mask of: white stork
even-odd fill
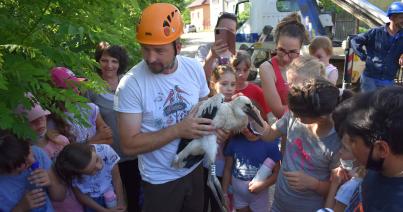
[[[223,94],[218,94],[202,102],[197,111],[196,116],[199,117],[212,119],[215,127],[234,132],[240,132],[243,128],[247,127],[249,117],[255,120],[259,125],[263,126],[263,124],[260,120],[258,111],[247,96],[240,96],[229,102],[223,102],[224,98]],[[223,211],[226,211],[221,186],[215,174],[215,167],[214,163],[218,149],[217,138],[216,134],[212,133],[212,134],[204,136],[198,139],[182,139],[178,150],[180,151],[176,156],[172,164],[176,168],[190,167],[203,158],[203,154],[205,153],[207,157],[206,158],[210,165],[210,172],[207,183],[212,190],[218,202],[221,202]]]

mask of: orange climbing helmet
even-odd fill
[[[158,45],[163,45],[168,44],[173,42],[180,37],[183,32],[183,24],[181,14],[178,8],[171,4],[167,3],[156,3],[151,5],[144,9],[139,21],[137,25],[136,33],[136,37],[137,41],[141,44]]]

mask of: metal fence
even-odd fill
[[[355,18],[350,14],[346,13],[342,13],[340,14],[336,14],[335,17],[334,35],[334,39],[337,40],[341,41],[346,40],[348,35],[356,34],[355,33],[355,26],[356,28],[355,22]]]

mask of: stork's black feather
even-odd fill
[[[218,107],[216,106],[209,106],[204,109],[201,114],[201,118],[213,119],[216,115],[218,110]],[[186,162],[185,168],[189,168],[200,161],[204,158],[204,154],[200,155],[190,155],[184,159],[184,162]],[[176,151],[177,154],[183,150],[193,139],[191,139],[181,138],[178,148],[177,153]]]
[[[216,116],[218,109],[218,107],[216,106],[210,106],[206,108],[202,111],[202,113],[201,117],[203,118],[212,119]]]

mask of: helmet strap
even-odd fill
[[[176,64],[177,59],[176,58],[178,52],[177,51],[176,44],[177,46],[177,40],[176,40],[172,42],[174,50],[174,54],[175,52],[173,59],[171,63],[168,67],[170,69],[172,69]]]
[[[176,44],[177,46],[177,40],[176,40],[172,42],[175,54],[175,56],[176,56],[178,52],[177,51]]]
[[[176,53],[175,56],[174,56],[172,61],[170,65],[166,67],[169,69],[172,69],[176,64],[177,60],[176,57]]]

